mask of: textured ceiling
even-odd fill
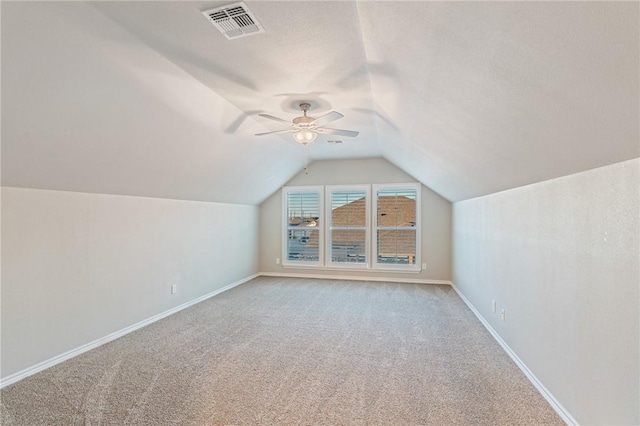
[[[277,123],[256,116],[261,112],[293,119],[299,101],[311,101],[313,117],[336,109],[346,116],[331,126],[361,131],[357,138],[342,138],[344,144],[329,144],[323,135],[309,149],[309,159],[384,157],[452,202],[577,172],[640,156],[640,91],[639,2],[273,2],[245,2],[266,30],[264,34],[228,41],[199,12],[228,2],[2,2],[2,184],[12,186],[238,203],[259,204],[304,167],[306,151],[287,135],[256,137],[252,134],[280,128]]]

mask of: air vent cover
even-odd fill
[[[253,15],[248,9],[244,2],[239,2],[225,6],[207,10],[202,12],[215,27],[229,39],[233,39],[261,33],[264,33],[264,30]]]

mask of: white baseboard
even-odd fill
[[[563,420],[570,426],[579,424],[571,415],[529,369],[524,363],[489,324],[455,285],[452,281],[444,280],[432,280],[376,277],[289,273],[279,273],[261,272],[240,280],[159,314],[64,353],[6,377],[0,380],[0,389],[17,382],[23,379],[125,335],[203,301],[260,276],[323,279],[389,282],[428,284],[442,284],[451,286],[494,338],[522,371],[525,375]]]
[[[549,403],[561,418],[570,426],[580,425],[573,417],[531,371],[526,365],[505,342],[471,303],[452,282],[451,285],[458,295],[476,316],[493,337],[501,346],[521,370],[529,380]]]
[[[1,379],[0,380],[0,389],[10,385],[30,376],[102,345],[132,332],[157,321],[203,301],[246,282],[258,277],[258,273],[240,280],[202,296],[178,306],[153,316],[149,318],[103,337],[42,362]]]
[[[452,285],[452,281],[444,280],[421,279],[401,278],[392,278],[368,276],[342,275],[308,274],[299,273],[277,272],[259,272],[259,276],[273,277],[294,278],[328,279],[335,280],[371,281],[382,282],[414,283],[419,284],[431,284]]]

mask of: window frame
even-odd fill
[[[324,229],[325,225],[324,202],[324,185],[316,185],[314,186],[288,186],[282,188],[282,243],[282,265],[286,267],[311,268],[324,267]],[[317,192],[319,196],[318,199],[319,204],[318,211],[319,219],[318,217],[319,224],[316,228],[318,232],[319,243],[318,244],[318,261],[295,261],[289,260],[288,243],[290,226],[288,217],[289,197],[289,193],[299,193],[301,192],[308,192],[310,193]]]
[[[371,261],[371,185],[367,184],[362,184],[358,185],[325,185],[325,200],[326,212],[325,216],[326,220],[325,225],[325,256],[326,262],[324,266],[328,268],[336,269],[350,269],[363,270],[370,269]],[[365,263],[332,262],[332,241],[331,236],[334,229],[332,222],[333,218],[331,201],[333,192],[349,192],[347,191],[361,192],[365,192],[365,224],[364,228],[365,234]],[[364,227],[339,227],[337,229],[349,230],[348,229],[360,230]]]
[[[422,227],[421,198],[422,186],[418,181],[408,183],[376,184],[287,186],[282,187],[282,210],[281,214],[282,226],[282,256],[281,265],[286,268],[309,268],[329,270],[343,269],[365,272],[401,272],[417,273],[421,272],[421,231]],[[416,196],[416,225],[410,229],[415,230],[416,240],[416,250],[413,264],[398,264],[378,263],[378,194],[379,190],[395,190],[400,191],[415,190]],[[331,262],[330,234],[331,230],[331,191],[346,191],[344,190],[366,191],[366,225],[365,230],[366,240],[366,263]],[[289,260],[288,245],[289,226],[288,209],[289,194],[297,192],[315,192],[319,194],[319,206],[318,247],[318,261],[301,261]]]
[[[371,201],[373,205],[372,211],[373,221],[371,228],[372,237],[371,266],[372,270],[401,271],[421,272],[421,224],[422,220],[421,211],[421,183],[405,183],[403,184],[372,184],[372,192]],[[416,221],[415,226],[407,229],[415,230],[416,238],[415,256],[413,265],[378,263],[378,211],[378,195],[379,191],[395,191],[415,190],[416,194]]]

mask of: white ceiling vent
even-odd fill
[[[248,9],[244,2],[239,2],[225,6],[207,10],[202,12],[215,27],[229,39],[233,39],[261,33],[264,33],[264,30],[253,15]]]

